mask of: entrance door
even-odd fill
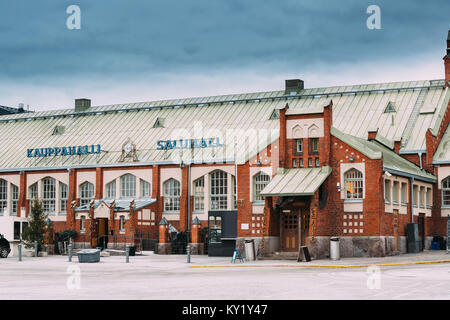
[[[108,240],[108,219],[106,218],[99,218],[98,221],[97,227],[98,241],[98,245],[102,247],[103,249],[107,248]]]
[[[420,213],[418,218],[419,244],[419,248],[421,252],[424,248],[424,243],[425,237],[424,233],[425,230],[424,225],[425,221],[424,214],[422,213]]]
[[[283,212],[282,223],[282,251],[294,252],[298,252],[299,246],[298,248],[299,238],[299,223],[298,219],[299,215],[297,211],[289,210],[289,212]]]

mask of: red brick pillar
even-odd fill
[[[115,215],[114,211],[115,207],[115,200],[113,200],[110,205],[109,207],[110,211],[109,227],[109,230],[114,230],[115,228]]]
[[[281,109],[280,112],[280,128],[279,149],[279,167],[282,168],[286,168],[286,117],[285,113],[289,107],[287,103],[285,107],[285,108]]]
[[[21,171],[20,174],[20,181],[19,194],[19,198],[17,212],[17,216],[20,217],[22,216],[21,211],[22,213],[22,208],[25,208],[26,206],[26,187],[27,175],[25,171]]]
[[[136,214],[137,214],[134,210],[134,206],[135,202],[133,199],[130,203],[129,211],[130,229],[130,234],[134,239],[135,235],[137,226],[137,219]]]
[[[201,224],[200,220],[196,217],[193,221],[192,223],[191,236],[191,243],[196,244],[201,243],[200,234],[200,230]]]
[[[89,208],[89,214],[90,224],[89,229],[90,243],[92,248],[95,248],[97,245],[98,237],[96,225],[96,220],[94,216],[94,205],[95,201],[92,200],[90,203]]]
[[[101,168],[96,168],[96,180],[95,189],[96,187],[95,194],[95,199],[99,199],[103,198],[103,169]]]
[[[188,219],[188,211],[187,207],[188,199],[188,168],[189,167],[185,166],[181,169],[181,184],[180,205],[180,213],[179,230],[183,232],[183,231],[187,231]]]
[[[159,243],[162,244],[163,244],[168,242],[168,226],[169,226],[167,221],[164,217],[160,222],[159,227]]]

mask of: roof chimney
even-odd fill
[[[304,81],[299,79],[291,79],[289,80],[285,80],[285,94],[288,95],[297,94],[302,90],[304,89]]]
[[[23,113],[24,111],[24,104],[23,103],[19,103],[18,108],[18,113]]]
[[[446,83],[445,85],[446,87],[450,86],[450,30],[448,31],[447,46],[447,53],[445,57],[442,59],[444,59],[445,73],[445,79]]]
[[[82,98],[80,99],[75,99],[75,112],[80,112],[85,111],[91,107],[91,100],[89,99]]]

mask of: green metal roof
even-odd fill
[[[450,125],[446,130],[435,153],[433,157],[433,164],[450,164]]]
[[[286,169],[275,176],[265,188],[261,191],[261,195],[266,196],[290,196],[313,195],[315,192],[330,174],[332,170],[330,167],[325,166],[320,168],[302,168]]]
[[[430,127],[433,133],[438,129],[450,97],[449,89],[443,89],[444,80],[435,80],[305,89],[294,96],[286,96],[284,90],[220,96],[155,101],[92,107],[82,112],[75,112],[73,108],[62,110],[17,114],[0,116],[0,144],[3,148],[0,152],[0,171],[55,168],[119,166],[122,144],[129,139],[136,144],[139,162],[122,164],[131,165],[162,163],[179,163],[181,157],[190,157],[205,162],[234,161],[244,163],[279,137],[279,120],[268,120],[274,109],[279,109],[289,104],[288,114],[299,112],[316,112],[333,101],[333,125],[343,133],[365,139],[369,128],[378,128],[379,135],[387,140],[396,140],[408,133],[407,143],[402,147],[401,152],[412,152],[425,149],[425,132]],[[102,153],[98,154],[65,157],[27,158],[27,148],[36,148],[89,145],[101,144]],[[157,141],[177,138],[199,138],[222,135],[223,148],[199,148],[192,151],[182,150],[157,150]],[[235,140],[225,141],[227,129],[239,131],[238,140],[252,131],[266,129],[270,137],[263,139],[254,135],[249,138],[248,145],[256,147],[243,154],[229,155]],[[395,103],[396,111],[393,122],[391,117],[394,113],[382,113],[389,100]],[[157,118],[164,119],[164,128],[152,128]],[[195,131],[197,123],[202,127],[202,133],[199,137]],[[57,126],[63,129],[61,134],[52,134]]]
[[[394,174],[401,175],[429,182],[436,182],[436,177],[412,163],[388,148],[377,141],[370,141],[348,135],[333,127],[331,129],[331,134],[371,159],[382,159],[383,163],[383,170],[390,172]]]

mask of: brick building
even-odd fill
[[[227,256],[235,246],[242,246],[244,239],[254,238],[263,254],[278,252],[297,252],[300,245],[307,245],[313,257],[327,257],[330,236],[340,236],[341,256],[384,256],[397,251],[406,252],[406,225],[412,222],[418,223],[422,248],[429,248],[433,236],[444,235],[447,216],[450,212],[450,134],[448,128],[450,104],[450,32],[444,59],[445,79],[306,89],[302,80],[286,80],[285,90],[234,95],[146,102],[93,107],[88,99],[77,99],[74,109],[6,115],[0,116],[0,128],[3,150],[0,155],[0,228],[10,238],[19,239],[33,199],[40,198],[57,231],[76,229],[78,245],[97,246],[101,237],[120,236],[128,243],[138,233],[159,231],[160,252],[169,252],[166,245],[168,229],[192,232],[191,242],[200,243],[199,230],[208,226],[209,253]]]

